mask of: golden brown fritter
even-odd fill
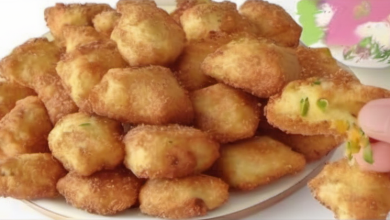
[[[334,78],[339,80],[352,81],[359,81],[355,75],[351,72],[339,66],[339,63],[333,58],[331,53],[328,48],[311,48],[304,46],[298,46],[296,53],[302,70],[300,79],[303,79],[312,77],[327,78]]]
[[[119,11],[121,14],[123,10],[127,10],[124,8],[128,7],[129,4],[146,4],[152,6],[157,7],[157,5],[155,1],[153,0],[119,0],[116,5],[117,11]]]
[[[18,199],[27,199],[27,200],[58,197],[59,194],[56,188],[57,181],[61,178],[66,175],[66,171],[58,161],[53,158],[51,154],[47,153],[37,153],[31,154],[19,155],[8,159],[0,163],[0,197],[10,197]]]
[[[82,45],[90,43],[96,41],[108,39],[108,38],[104,36],[99,33],[91,26],[64,26],[63,29],[63,36],[65,41],[66,51],[68,53],[74,50],[78,47]]]
[[[267,135],[278,141],[279,141],[290,147],[295,151],[305,156],[306,162],[312,162],[321,159],[334,149],[341,145],[344,140],[340,136],[326,135],[310,135],[310,136],[295,134],[288,134],[283,132],[278,129],[274,129],[270,130],[261,130],[258,134]]]
[[[289,82],[299,78],[300,74],[300,66],[296,55],[294,49],[280,47],[266,40],[248,36],[246,36],[232,41],[221,47],[213,53],[208,55],[203,62],[201,67],[205,74],[217,79],[217,80],[234,87],[242,89],[254,95],[262,98],[266,98],[279,92]]]
[[[55,125],[59,119],[66,115],[77,112],[78,108],[66,91],[59,76],[57,75],[46,74],[36,78],[34,82],[34,88],[37,93],[39,98],[44,104],[47,110],[47,112],[53,125]]]
[[[117,69],[112,69],[104,76],[102,80],[91,92],[89,100],[95,113],[104,116],[123,122],[138,124],[176,124],[191,124],[194,116],[192,104],[185,90],[181,88],[171,71],[167,68],[159,66],[148,66],[148,67]]]
[[[232,2],[225,1],[223,2],[212,2],[205,4],[198,4],[184,11],[180,18],[180,22],[186,35],[187,40],[197,40],[205,38],[209,35],[210,32],[222,32],[227,33],[246,32],[255,33],[256,31],[254,26],[248,21],[239,14],[237,10],[236,4]]]
[[[219,156],[219,144],[211,139],[204,133],[194,128],[177,125],[163,126],[155,126],[147,125],[145,126],[139,126],[129,131],[124,138],[126,154],[124,162],[127,168],[131,169],[136,176],[140,178],[148,178],[152,179],[161,178],[173,178],[186,176],[203,172],[209,168]]]
[[[288,133],[307,135],[342,135],[345,130],[353,124],[357,123],[356,118],[360,109],[368,102],[375,99],[390,97],[390,91],[380,88],[363,85],[356,81],[344,81],[327,79],[309,78],[309,79],[293,81],[286,86],[281,93],[270,98],[265,110],[267,119],[270,124]]]
[[[92,21],[95,29],[98,32],[104,36],[106,37],[110,37],[112,32],[114,28],[117,24],[121,15],[117,12],[114,10],[110,10],[112,11],[104,11],[99,14],[96,15]]]
[[[258,35],[266,38],[270,39],[275,42],[279,45],[289,47],[296,47],[299,45],[299,41],[302,29],[294,20],[281,6],[274,4],[261,0],[247,0],[239,9],[240,13],[252,23],[255,25],[258,30]]]
[[[17,101],[26,97],[36,95],[34,91],[33,90],[26,87],[21,86],[15,83],[6,82],[2,82],[0,79],[0,120],[10,111],[14,108]]]
[[[346,159],[342,159],[342,160],[328,164],[324,168],[317,176],[308,183],[314,197],[323,205],[334,212],[336,219],[385,219],[390,210],[390,199],[388,195],[390,195],[390,175],[387,173],[378,173],[363,171],[361,171],[357,164],[351,166]]]
[[[259,123],[260,109],[260,104],[256,98],[240,90],[219,83],[193,92],[191,95],[195,114],[195,126],[201,130],[209,134],[220,143],[226,143],[252,137],[255,133]]]
[[[190,8],[194,7],[196,5],[201,4],[205,4],[213,2],[210,0],[176,0],[176,7],[174,11],[170,14],[173,19],[179,24],[180,24],[180,18],[184,12],[185,11]]]
[[[52,153],[64,166],[69,171],[71,171],[81,176],[88,176],[98,171],[113,169],[123,161],[124,155],[124,144],[121,142],[123,133],[123,129],[120,123],[110,119],[96,116],[92,116],[82,112],[68,115],[59,120],[54,128],[50,133],[48,138],[49,142],[49,147]]]
[[[142,188],[139,196],[141,212],[148,215],[172,219],[182,219],[206,215],[208,211],[218,208],[226,202],[229,196],[228,189],[228,185],[218,178],[204,175],[196,175],[183,178],[175,179],[160,179],[148,180]]]
[[[9,157],[11,157],[22,154],[30,153],[49,152],[47,145],[47,137],[52,128],[51,122],[44,105],[36,96],[30,96],[16,102],[16,106],[6,115],[0,120],[0,160]]]
[[[122,168],[108,171],[101,171],[87,177],[82,177],[70,172],[64,177],[58,181],[57,186],[59,193],[65,197],[67,203],[77,208],[93,213],[101,215],[112,215],[125,210],[131,207],[136,203],[141,186],[141,181],[134,176],[129,170]]]
[[[87,25],[92,26],[92,19],[98,14],[104,11],[114,10],[107,4],[97,4],[93,3],[81,4],[67,4],[57,3],[55,6],[47,8],[44,13],[46,22],[50,30],[56,41],[61,42],[63,41],[63,28],[68,25],[79,26],[83,26]]]
[[[251,190],[259,186],[268,184],[282,177],[290,174],[294,174],[303,170],[306,164],[304,156],[291,150],[289,147],[267,136],[259,136],[250,139],[222,146],[221,149],[221,156],[217,161],[212,169],[214,172],[232,187],[242,190]]]
[[[161,65],[167,65],[173,63],[182,51],[185,41],[185,34],[178,24],[171,18],[167,12],[151,4],[139,3],[130,3],[118,8],[119,11],[122,15],[114,29],[111,35],[111,39],[117,43],[119,51],[127,62],[132,66]]]
[[[53,42],[49,42],[46,38],[36,38],[29,40],[23,44],[15,48],[12,53],[0,61],[0,74],[10,82],[15,82],[26,87],[33,88],[33,82],[35,78],[41,75],[48,74],[56,74],[55,69],[56,65],[59,60],[63,50],[59,47]]]
[[[99,41],[83,45],[62,57],[56,68],[59,75],[66,90],[81,111],[90,112],[91,110],[88,101],[88,97],[91,90],[94,86],[100,82],[104,74],[106,74],[109,69],[114,68],[121,68],[127,66],[127,64],[122,58],[116,47],[115,43],[111,41]]]

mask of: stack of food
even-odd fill
[[[339,67],[326,48],[314,49],[299,46],[301,28],[280,6],[258,0],[249,0],[238,9],[234,3],[203,0],[178,0],[177,9],[170,14],[156,6],[156,2],[141,0],[119,0],[116,10],[105,4],[58,4],[45,10],[45,17],[53,39],[35,38],[16,48],[0,62],[0,75],[6,80],[0,83],[0,195],[20,199],[37,199],[63,196],[70,205],[99,215],[113,215],[132,207],[138,207],[142,213],[153,216],[176,219],[206,215],[208,211],[222,206],[228,199],[230,190],[251,190],[273,182],[284,176],[302,171],[306,164],[322,158],[347,139],[349,161],[362,148],[366,162],[373,162],[367,135],[359,131],[356,116],[362,106],[371,100],[390,96],[390,91],[363,85],[349,72]],[[390,211],[389,193],[390,177],[386,174],[364,173],[345,159],[329,165],[310,184],[317,199],[333,210],[341,218],[378,218]],[[364,214],[358,204],[371,206]],[[355,180],[361,183],[354,188]]]

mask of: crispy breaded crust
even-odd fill
[[[271,97],[265,109],[265,114],[269,123],[274,126],[288,133],[306,135],[333,135],[337,136],[341,135],[334,123],[347,121],[349,117],[352,121],[356,117],[361,107],[366,103],[372,100],[382,98],[386,98],[390,97],[390,91],[385,89],[363,85],[356,81],[346,81],[326,79],[310,78],[309,79],[293,81],[285,87],[281,93]],[[337,115],[332,116],[327,113],[321,113],[316,106],[316,101],[320,98],[328,99],[329,104],[329,108],[338,112]],[[311,95],[314,95],[310,100],[310,108],[306,117],[302,117],[300,109],[300,101],[304,98]],[[318,81],[321,85],[315,85]]]
[[[299,79],[300,71],[299,63],[294,50],[290,48],[284,48],[276,45],[264,39],[259,39],[249,35],[236,39],[221,47],[213,53],[209,54],[205,59],[201,67],[205,74],[217,79],[219,81],[234,87],[242,89],[256,96],[263,98],[267,98],[281,91],[284,86],[289,82],[293,80]]]
[[[108,170],[113,169],[119,165],[123,160],[124,156],[124,145],[122,142],[123,129],[121,123],[110,119],[97,116],[93,116],[80,112],[67,115],[59,120],[49,135],[48,139],[49,143],[49,147],[54,157],[60,161],[68,171],[74,172],[81,176],[88,176],[100,170]]]
[[[388,195],[390,195],[390,174],[386,173],[376,173],[360,170],[357,164],[351,166],[346,159],[342,159],[342,160],[328,164],[324,168],[317,176],[308,183],[308,185],[314,197],[323,205],[334,212],[337,219],[385,219],[390,210],[390,199]]]
[[[220,206],[227,201],[229,196],[228,189],[228,185],[218,178],[204,175],[197,175],[176,179],[162,179],[148,180],[142,188],[139,196],[141,212],[148,215],[172,219],[181,219],[207,215],[207,211],[212,210]]]
[[[97,29],[95,30],[104,36],[109,37],[110,37],[111,34],[114,28],[117,24],[121,16],[119,13],[114,10],[109,10],[111,11],[104,11],[99,14],[96,15],[92,21],[95,29]]]
[[[16,106],[6,115],[0,120],[0,160],[6,158],[22,154],[31,153],[49,152],[47,141],[47,137],[52,128],[51,122],[44,105],[36,96],[30,96],[16,102]]]
[[[267,135],[281,142],[290,147],[295,151],[305,156],[306,161],[309,163],[320,159],[327,155],[331,151],[339,146],[344,142],[343,138],[339,136],[325,135],[312,135],[308,136],[296,134],[287,134],[283,132],[278,129],[274,129],[270,130],[262,130],[257,133],[263,135]]]
[[[255,97],[240,90],[219,83],[193,92],[191,95],[191,99],[194,107],[195,117],[195,126],[205,132],[209,134],[220,143],[226,143],[252,137],[255,133],[259,123],[260,109],[260,104]]]
[[[33,82],[35,78],[41,75],[48,74],[56,74],[55,69],[57,63],[60,59],[61,54],[63,53],[63,49],[57,46],[54,42],[50,42],[45,38],[35,38],[29,40],[23,44],[15,48],[11,53],[11,54],[4,58],[0,62],[0,74],[10,82],[15,82],[21,85],[26,87],[33,88]]]
[[[28,96],[32,96],[36,95],[34,91],[33,90],[26,87],[21,86],[15,83],[6,82],[2,82],[0,79],[0,119],[2,118],[10,111],[14,108],[17,101],[24,98]]]
[[[119,10],[122,15],[111,34],[111,39],[116,42],[119,50],[125,60],[132,66],[162,65],[163,66],[172,64],[181,53],[185,43],[185,36],[184,32],[168,13],[152,4],[144,3],[141,2],[137,3],[124,4]]]
[[[289,147],[267,136],[261,136],[222,146],[221,149],[221,156],[217,161],[212,169],[215,174],[223,179],[231,187],[242,190],[251,190],[259,186],[268,184],[286,175],[294,174],[304,169],[306,162],[304,156],[291,150]]]
[[[124,138],[126,154],[124,163],[137,177],[154,179],[159,178],[171,178],[182,177],[203,172],[212,166],[212,165],[219,156],[219,144],[210,138],[204,133],[199,130],[194,128],[176,125],[170,125],[168,126],[139,126],[129,131]]]
[[[109,40],[97,41],[82,45],[78,47],[73,51],[64,55],[61,59],[56,68],[57,72],[61,79],[65,89],[78,107],[82,110],[80,111],[91,112],[91,107],[88,101],[88,97],[91,90],[95,85],[99,83],[108,70],[114,68],[122,68],[127,66],[127,64],[122,58],[117,48],[115,43]]]
[[[229,34],[234,33],[241,32],[245,32],[254,33],[257,31],[253,25],[239,14],[237,10],[236,4],[232,2],[225,1],[223,2],[212,2],[204,4],[197,4],[189,8],[184,11],[180,18],[180,22],[186,35],[187,40],[198,40],[206,38],[210,32],[221,32]]]
[[[272,40],[279,45],[289,47],[296,47],[299,45],[299,41],[302,29],[294,20],[281,6],[274,4],[261,0],[246,0],[239,10],[242,15],[255,25],[258,30],[258,35]]]
[[[78,47],[85,44],[91,43],[91,42],[104,40],[109,38],[104,36],[99,33],[91,26],[64,26],[63,29],[63,36],[65,41],[66,49],[68,53],[74,50]]]
[[[348,81],[359,81],[357,77],[350,71],[340,67],[339,63],[333,58],[329,48],[311,48],[304,46],[297,46],[296,53],[302,70],[300,79],[304,79],[314,77],[335,79],[339,80]]]
[[[191,101],[186,91],[180,86],[170,70],[170,69],[159,66],[146,66],[148,67],[117,69],[112,69],[103,77],[102,81],[93,88],[89,97],[89,101],[92,106],[93,110],[96,114],[108,117],[125,123],[142,124],[156,124],[160,125],[167,124],[190,124],[193,122],[194,114]]]
[[[59,76],[57,75],[46,74],[36,78],[34,82],[34,89],[38,94],[39,99],[43,102],[45,106],[51,121],[54,126],[59,119],[69,114],[77,112],[78,108],[66,91]]]
[[[190,8],[194,7],[195,5],[202,4],[207,4],[213,2],[210,0],[176,0],[176,7],[174,11],[170,14],[173,19],[179,24],[180,24],[180,18],[184,12],[185,11]]]
[[[95,213],[101,215],[112,215],[125,210],[131,207],[136,203],[141,186],[141,180],[137,179],[130,171],[123,168],[119,168],[111,171],[101,171],[87,177],[81,177],[73,173],[69,173],[57,182],[57,188],[60,194],[63,195],[68,203],[73,206],[91,213]]]
[[[27,200],[58,197],[59,194],[56,188],[57,181],[61,178],[66,175],[66,171],[58,161],[53,158],[51,154],[47,153],[37,153],[31,154],[20,155],[6,160],[0,163],[0,197],[10,197],[18,199],[27,199]]]
[[[97,4],[93,3],[81,4],[66,4],[58,3],[52,7],[46,8],[44,13],[47,24],[52,34],[57,41],[62,42],[63,40],[63,30],[64,26],[69,25],[79,26],[92,25],[92,20],[95,16],[103,11],[114,10],[107,4]]]

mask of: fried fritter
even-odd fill
[[[104,36],[109,37],[110,37],[112,32],[114,28],[117,24],[121,15],[117,12],[114,10],[110,10],[112,11],[104,11],[101,13],[96,15],[92,21],[95,29],[97,29],[95,30]]]
[[[101,171],[87,177],[82,177],[70,172],[64,177],[58,181],[57,188],[60,194],[63,195],[68,203],[77,208],[93,213],[101,215],[113,215],[129,208],[136,203],[141,186],[141,181],[134,176],[129,170],[123,168],[107,171]]]
[[[331,53],[328,48],[311,48],[304,46],[298,46],[296,53],[302,70],[300,79],[315,77],[324,78],[334,78],[339,80],[350,81],[359,81],[355,75],[351,72],[339,66],[339,63],[333,58]]]
[[[163,126],[153,126],[147,125],[145,126],[139,126],[129,131],[124,138],[126,154],[124,162],[127,168],[131,169],[136,176],[140,178],[148,178],[152,179],[159,178],[173,178],[186,176],[203,172],[209,168],[219,156],[219,144],[211,139],[204,133],[194,128],[177,125]]]
[[[184,32],[176,22],[171,18],[167,12],[153,5],[144,3],[130,3],[118,8],[119,11],[122,15],[114,29],[111,35],[111,39],[117,43],[119,51],[127,62],[132,66],[161,65],[167,65],[173,63],[180,54],[181,53],[185,43],[185,36]]]
[[[60,59],[60,57],[63,52],[63,50],[54,43],[49,41],[45,38],[36,38],[30,40],[19,46],[14,49],[11,54],[4,58],[0,63],[0,74],[10,82],[15,82],[26,87],[33,88],[33,80],[37,77],[41,75],[48,74],[56,74],[55,69],[57,63]]]
[[[36,78],[34,84],[34,88],[37,93],[39,98],[44,104],[47,110],[47,112],[53,125],[55,125],[59,119],[66,115],[77,112],[78,108],[74,102],[65,90],[62,84],[61,78],[57,75],[46,74]]]
[[[63,35],[65,42],[66,48],[66,52],[68,53],[74,50],[78,47],[82,45],[101,40],[107,39],[109,38],[105,37],[99,33],[91,26],[64,26],[63,29]]]
[[[390,210],[390,175],[387,173],[374,173],[360,170],[357,164],[351,166],[346,159],[342,159],[342,160],[328,164],[324,168],[317,176],[308,183],[314,197],[322,204],[329,209],[333,211],[337,219],[385,219]]]
[[[288,133],[307,135],[339,135],[349,128],[352,124],[357,123],[356,117],[362,106],[369,101],[376,99],[390,97],[390,91],[380,88],[360,84],[357,80],[348,82],[328,79],[308,78],[309,79],[293,81],[286,86],[281,93],[271,97],[265,109],[265,113],[269,123],[274,126]]]
[[[27,200],[58,197],[59,194],[56,188],[57,181],[61,178],[66,175],[66,171],[58,161],[53,158],[51,154],[47,153],[37,153],[31,154],[19,155],[8,159],[0,163],[0,196],[5,197],[12,197],[18,199],[27,199]]]
[[[181,88],[169,69],[161,66],[150,66],[146,67],[121,69],[111,69],[103,78],[101,82],[92,89],[89,99],[93,109],[96,114],[108,117],[123,122],[138,124],[176,124],[191,124],[194,116],[192,104],[185,90]]]
[[[188,40],[197,40],[205,38],[209,35],[210,32],[222,32],[227,33],[246,32],[255,33],[256,31],[254,26],[240,15],[237,10],[236,4],[232,2],[225,1],[223,2],[212,2],[205,4],[198,4],[184,11],[180,18],[180,22],[182,26]]]
[[[9,157],[11,157],[22,154],[31,153],[49,152],[47,141],[47,137],[52,128],[51,122],[44,105],[36,96],[30,96],[16,102],[16,106],[6,115],[0,120],[0,160]]]
[[[17,101],[26,97],[36,95],[34,91],[33,90],[26,87],[21,86],[15,83],[6,82],[2,82],[0,79],[0,120],[10,111],[14,108]]]
[[[61,42],[63,41],[63,28],[68,25],[79,26],[83,26],[87,25],[92,26],[92,19],[98,14],[104,11],[108,11],[113,10],[108,4],[96,4],[92,3],[82,4],[70,4],[66,5],[58,2],[55,6],[47,8],[44,13],[47,24],[50,30],[56,41]]]
[[[56,67],[57,71],[67,92],[79,108],[81,111],[90,112],[91,110],[88,101],[88,97],[91,90],[94,86],[100,82],[104,74],[106,74],[109,69],[126,67],[127,63],[122,58],[116,47],[115,43],[111,41],[100,41],[82,45],[71,52],[64,55]]]
[[[299,41],[302,29],[294,20],[281,6],[274,4],[261,0],[247,0],[239,9],[240,13],[257,27],[258,31],[258,35],[272,40],[279,45],[287,47],[296,47],[299,45]]]
[[[288,134],[283,132],[278,129],[273,129],[271,130],[263,130],[258,133],[260,134],[264,134],[269,136],[276,140],[281,142],[290,147],[295,151],[305,156],[306,162],[312,162],[320,159],[327,155],[328,153],[342,144],[344,140],[341,136],[325,135],[310,135],[310,136],[295,134]]]
[[[184,12],[185,11],[190,8],[194,7],[196,5],[201,4],[205,4],[213,2],[210,0],[176,0],[176,7],[174,11],[170,14],[173,19],[179,24],[180,24],[180,18]]]
[[[177,219],[182,219],[206,215],[208,211],[218,208],[226,202],[229,196],[228,185],[218,178],[204,175],[197,175],[176,179],[160,179],[148,180],[141,190],[139,195],[140,205],[140,209],[142,213],[153,216],[157,216],[162,218]]]
[[[232,88],[223,84],[217,84],[193,92],[191,95],[195,114],[195,126],[201,130],[208,133],[216,140],[220,143],[226,143],[252,137],[255,133],[259,123],[260,105],[256,98],[238,89]]]
[[[291,150],[289,147],[267,136],[260,136],[223,146],[221,148],[221,156],[216,162],[213,168],[213,172],[214,172],[232,187],[241,190],[251,190],[259,186],[268,184],[282,177],[290,174],[294,174],[304,169],[306,162],[304,156]]]
[[[68,115],[64,117],[58,122],[50,133],[48,138],[49,142],[49,147],[52,153],[64,166],[68,171],[72,171],[81,176],[88,176],[98,171],[113,169],[123,161],[124,155],[124,145],[121,141],[123,133],[123,129],[120,123],[110,119],[96,116],[92,116],[82,112]]]
[[[213,53],[208,55],[203,62],[201,67],[205,74],[217,79],[217,80],[234,87],[242,89],[254,95],[262,98],[266,98],[279,92],[289,82],[299,78],[300,74],[300,66],[296,55],[294,49],[280,47],[266,40],[247,36],[234,40],[221,47]]]

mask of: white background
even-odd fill
[[[14,47],[19,45],[24,42],[29,38],[38,37],[49,31],[44,20],[44,16],[43,12],[45,8],[54,5],[56,1],[50,0],[0,0],[0,58],[6,56]],[[333,214],[313,199],[307,187],[303,187],[291,196],[271,207],[265,210],[257,212],[254,215],[246,216],[245,219],[333,219]],[[26,206],[22,202],[7,198],[0,198],[0,219],[49,219]],[[356,73],[365,83],[390,88],[390,70],[353,69]],[[275,1],[270,2],[282,3],[290,13],[294,12],[296,0]],[[84,0],[80,2],[103,2],[108,3],[114,6],[117,1],[107,0],[94,0],[92,1]],[[78,1],[62,0],[63,3],[78,2]]]

